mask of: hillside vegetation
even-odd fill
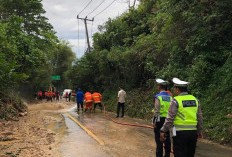
[[[48,19],[43,15],[45,12],[41,3],[41,0],[0,0],[0,112],[0,119],[11,119],[11,117],[17,116],[18,112],[23,112],[26,108],[21,100],[21,96],[30,99],[34,96],[34,94],[40,90],[48,90],[51,83],[57,87],[58,82],[60,89],[70,87],[70,83],[67,79],[66,72],[70,67],[75,57],[68,43],[64,41],[60,41],[55,34],[52,25],[48,23]],[[51,75],[61,75],[62,82],[51,81]]]
[[[153,95],[157,94],[155,79],[160,78],[170,81],[169,87],[172,92],[172,85],[171,78],[176,77],[190,82],[189,92],[197,97],[200,101],[202,108],[204,120],[204,136],[211,140],[226,144],[232,144],[232,63],[232,7],[231,0],[141,0],[137,9],[132,8],[127,12],[114,19],[110,19],[99,27],[99,31],[93,35],[93,51],[85,54],[82,58],[75,60],[75,56],[67,42],[58,39],[52,26],[44,15],[45,11],[40,0],[0,0],[0,119],[8,120],[18,116],[18,112],[26,112],[26,107],[20,97],[32,98],[35,93],[40,90],[47,90],[51,84],[59,90],[66,88],[89,90],[96,90],[102,93],[107,110],[116,111],[116,99],[118,87],[122,85],[128,94],[126,105],[126,115],[150,120],[152,116],[153,103]],[[55,81],[51,79],[51,75],[60,75],[62,81]]]
[[[161,78],[170,81],[170,88],[172,87],[171,78],[176,77],[190,82],[189,88],[189,92],[199,98],[202,107],[204,119],[204,135],[211,140],[222,143],[232,144],[232,119],[228,115],[232,114],[232,104],[231,100],[232,92],[232,36],[231,32],[232,28],[232,6],[230,1],[226,0],[159,0],[141,0],[140,6],[136,9],[131,8],[130,11],[114,19],[110,19],[103,25],[99,26],[99,32],[94,34],[93,39],[94,52],[87,53],[81,58],[77,60],[68,74],[72,82],[73,88],[81,87],[86,90],[97,90],[103,93],[106,104],[109,110],[115,110],[116,102],[117,90],[119,86],[123,86],[128,94],[128,99],[126,107],[126,112],[129,116],[149,119],[152,115],[151,111],[153,108],[153,95],[157,92],[155,86],[155,78]]]

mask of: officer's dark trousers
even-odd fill
[[[120,108],[122,108],[122,113],[121,117],[125,116],[124,115],[124,104],[126,103],[122,103],[118,102],[117,111],[117,118],[119,116]]]
[[[160,122],[156,122],[156,128],[154,130],[155,135],[156,147],[156,157],[163,157],[163,142],[160,141],[160,130],[162,127],[164,123],[165,119],[164,117],[160,117]],[[168,131],[166,135],[166,140],[164,141],[165,147],[164,146],[165,150],[165,157],[169,157],[170,156],[171,146],[170,138],[170,134]]]
[[[101,109],[102,111],[102,104],[100,103],[94,103],[94,111],[95,111],[97,104]]]
[[[174,156],[177,157],[194,157],[195,151],[197,140],[197,131],[193,130],[190,130],[186,131],[177,131],[175,137],[173,137],[173,142]]]
[[[81,108],[83,112],[83,102],[77,102],[77,109],[79,110],[81,104]]]

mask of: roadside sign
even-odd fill
[[[50,77],[52,78],[50,79],[55,80],[60,80],[60,76],[59,75],[55,75]]]

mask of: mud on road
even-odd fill
[[[54,102],[49,102],[42,100],[44,101],[34,104],[28,105],[28,113],[26,116],[20,117],[18,121],[0,121],[0,157],[17,157],[15,156],[24,157],[36,157],[34,156],[43,157],[59,157],[59,150],[57,150],[60,141],[64,134],[66,130],[64,123],[63,116],[56,111],[59,110],[64,110],[74,103],[64,101],[58,102],[52,101]]]
[[[20,117],[18,121],[0,121],[0,157],[74,157],[78,156],[83,157],[130,157],[130,156],[137,157],[155,157],[155,147],[154,134],[152,129],[118,125],[107,119],[99,110],[95,113],[82,113],[81,111],[77,114],[74,102],[68,102],[64,101],[56,102],[48,102],[44,101],[36,104],[28,105],[29,110],[27,116]],[[232,153],[232,149],[219,146],[218,144],[214,144],[206,142],[199,142],[197,146],[196,157],[230,157]],[[105,145],[102,146],[93,139],[82,129],[75,123],[71,119],[67,118],[67,113],[71,114],[74,118],[80,122],[89,130],[95,134],[99,138],[104,141]],[[116,119],[117,121],[127,123],[149,125],[151,124],[143,120],[128,117]],[[107,113],[114,117],[115,117],[115,113]],[[172,153],[170,157],[174,157]]]

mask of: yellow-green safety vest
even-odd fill
[[[197,130],[197,120],[198,104],[198,100],[192,95],[180,95],[173,98],[176,100],[178,104],[178,111],[176,116],[174,120],[174,125],[177,131],[178,130]]]
[[[161,95],[156,98],[160,101],[160,112],[159,116],[161,117],[165,117],[166,119],[170,105],[170,101],[172,100],[172,97],[167,95]]]

